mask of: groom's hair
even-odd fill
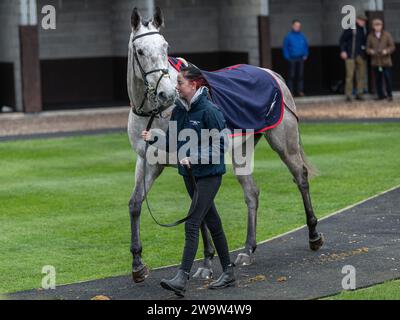
[[[183,67],[180,71],[184,78],[190,81],[192,81],[196,83],[196,87],[197,89],[202,86],[205,86],[209,88],[209,86],[200,69],[194,65],[190,63],[188,63],[188,65]]]

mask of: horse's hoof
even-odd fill
[[[205,280],[211,279],[213,275],[213,272],[211,268],[199,267],[195,274],[194,273],[193,278]]]
[[[149,275],[149,270],[147,266],[146,265],[142,265],[137,269],[133,269],[132,274],[132,278],[135,283],[139,283],[144,281]]]
[[[246,253],[239,253],[237,257],[234,264],[237,265],[241,265],[243,266],[250,265],[254,262],[254,258],[248,254]]]
[[[325,241],[324,235],[321,233],[319,233],[319,237],[315,239],[311,240],[309,240],[309,245],[311,250],[313,251],[317,251],[321,248]]]

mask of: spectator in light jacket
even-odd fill
[[[289,72],[287,84],[292,93],[299,96],[304,96],[304,61],[308,58],[309,52],[308,44],[307,40],[305,36],[301,31],[301,22],[298,20],[294,20],[292,23],[292,29],[287,35],[284,40],[283,49],[284,58],[288,61],[289,65]]]
[[[392,62],[391,55],[395,50],[395,45],[391,34],[383,29],[383,21],[379,19],[374,19],[372,22],[372,32],[368,35],[367,42],[367,52],[371,57],[371,65],[374,71],[376,83],[376,89],[378,96],[377,100],[386,99],[383,90],[383,77],[385,82],[387,97],[388,101],[392,101],[392,74],[391,76]]]

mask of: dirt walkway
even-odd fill
[[[0,114],[0,136],[8,136],[29,135],[42,133],[71,132],[75,131],[124,128],[127,126],[129,107],[119,108],[88,109],[73,111],[64,111],[46,112],[39,114]]]
[[[400,101],[396,100],[393,102],[388,102],[384,100],[382,101],[368,101],[348,103],[340,101],[335,101],[320,103],[315,103],[299,104],[297,105],[300,117],[305,120],[324,119],[364,119],[387,118],[400,118]]]
[[[0,114],[0,137],[11,137],[23,135],[31,135],[49,133],[56,133],[86,131],[97,131],[107,129],[121,129],[126,128],[128,119],[129,107],[116,107],[118,108],[89,109],[65,111],[45,112],[36,115],[14,113],[12,114]],[[301,120],[308,121],[306,120],[335,119],[366,119],[389,118],[400,118],[400,99],[396,98],[395,102],[389,103],[387,101],[379,102],[371,101],[361,102],[345,103],[335,97],[336,101],[314,102],[310,99],[305,103],[299,100],[298,107],[298,112]]]

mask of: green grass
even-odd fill
[[[40,287],[42,276],[41,272],[43,265],[54,265],[57,271],[57,284],[67,283],[129,273],[131,264],[130,247],[130,225],[127,205],[134,182],[133,171],[135,158],[125,133],[105,135],[0,143],[0,293]],[[396,123],[381,124],[305,124],[301,129],[303,142],[309,158],[319,169],[321,174],[310,183],[316,215],[320,217],[392,187],[400,184],[399,157],[400,125]],[[256,157],[255,179],[261,189],[261,193],[256,240],[260,241],[305,224],[305,217],[301,198],[286,168],[265,142],[261,141],[257,148]],[[176,263],[180,260],[184,237],[183,226],[170,229],[161,228],[155,225],[144,206],[142,211],[141,228],[144,261],[152,268]],[[247,212],[241,188],[230,171],[224,178],[216,203],[221,215],[231,249],[243,246],[246,232]],[[149,200],[154,212],[162,222],[170,222],[183,216],[189,206],[189,200],[181,178],[173,168],[168,168],[157,181],[150,193]],[[197,256],[201,257],[202,249]]]
[[[400,300],[400,280],[391,281],[387,282],[367,288],[353,291],[344,291],[337,295],[327,298],[326,300]]]

